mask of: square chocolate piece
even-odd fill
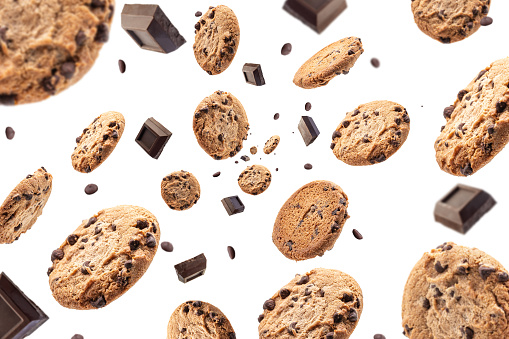
[[[161,124],[152,117],[147,119],[142,127],[139,132],[135,140],[152,158],[158,159],[164,148],[166,144],[172,135],[172,133],[168,130]]]
[[[339,16],[347,7],[347,3],[346,0],[287,0],[284,5],[283,8],[289,13],[317,32],[320,33],[327,28],[329,24],[333,22],[335,18]]]
[[[178,276],[178,278],[181,282],[186,283],[204,274],[205,273],[207,261],[205,256],[203,253],[193,258],[189,259],[174,266]]]
[[[436,221],[463,234],[467,233],[470,228],[497,203],[491,196],[491,195],[480,189],[460,184],[459,184],[439,201],[435,204],[434,216]]]
[[[48,320],[46,314],[31,300],[9,279],[5,273],[0,273],[0,339],[19,339],[24,338],[32,333]]]
[[[238,196],[230,196],[232,197],[228,197],[221,200],[223,205],[227,212],[229,216],[243,212],[245,208],[244,204],[242,202]]]
[[[314,142],[317,137],[318,137],[320,133],[312,118],[308,116],[302,116],[298,126],[299,131],[307,147],[308,146]]]
[[[253,85],[260,86],[264,85],[265,83],[264,77],[262,72],[261,65],[259,64],[246,63],[243,67],[243,72],[246,82]]]
[[[121,16],[121,23],[122,27],[141,48],[162,53],[169,53],[177,49],[186,42],[185,38],[179,34],[179,31],[173,25],[158,5],[132,4],[125,4]]]

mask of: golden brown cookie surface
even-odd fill
[[[200,186],[198,181],[192,173],[183,170],[174,172],[164,178],[161,182],[161,195],[163,199],[170,208],[174,210],[186,210],[192,207],[197,202],[200,197]]]

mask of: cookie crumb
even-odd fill
[[[254,146],[250,148],[250,152],[253,156],[254,155],[257,153],[257,148],[258,147]]]

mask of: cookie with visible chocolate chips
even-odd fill
[[[78,81],[87,73],[94,63],[103,44],[107,41],[114,8],[114,0],[45,0],[43,7],[39,1],[2,1],[0,15],[0,105],[11,105],[37,102],[59,93]]]
[[[260,194],[267,190],[270,185],[272,176],[270,171],[265,167],[261,165],[253,165],[249,166],[239,175],[238,182],[239,187],[247,194],[256,195]]]
[[[405,108],[397,103],[389,101],[374,101],[369,103],[361,105],[353,111],[346,114],[346,116],[333,133],[332,138],[331,148],[335,156],[340,160],[350,165],[358,166],[375,164],[384,161],[394,154],[406,140],[410,129],[410,118]]]
[[[11,192],[0,207],[0,244],[11,243],[19,238],[19,236],[29,230],[33,225],[41,214],[50,196],[52,188],[52,176],[43,166],[32,175],[27,175]]]
[[[332,249],[342,230],[344,224],[349,217],[347,212],[348,202],[348,197],[339,186],[329,181],[319,180],[308,183],[296,191],[284,204],[281,208],[274,223],[272,238],[273,242],[282,254],[288,258],[298,261],[321,256],[328,250]]]
[[[193,46],[194,53],[196,60],[202,69],[211,75],[219,74],[228,68],[234,58],[238,48],[240,40],[240,28],[237,18],[232,10],[228,6],[220,5],[216,7],[211,7],[200,19],[195,25],[195,42]]]
[[[181,170],[174,172],[167,176],[161,181],[161,195],[166,204],[173,210],[186,210],[192,207],[197,202],[200,197],[200,186],[198,181],[192,173]]]
[[[487,16],[489,9],[491,0],[412,0],[411,6],[415,22],[421,31],[432,38],[443,43],[451,43],[463,40],[476,32],[481,27],[481,19]]]
[[[160,230],[158,222],[154,215],[142,207],[123,205],[102,210],[85,221],[51,254],[52,266],[48,269],[49,283],[54,298],[64,307],[79,310],[99,308],[106,306],[122,295],[129,289],[141,278],[148,268],[156,253],[160,237]]]
[[[443,171],[458,176],[468,176],[476,172],[492,160],[505,146],[509,141],[509,111],[508,107],[509,95],[509,57],[494,62],[488,67],[481,71],[470,83],[467,87],[459,91],[454,104],[446,108],[443,113],[447,123],[442,128],[440,134],[435,142],[436,159],[438,164]]]
[[[303,275],[298,274],[288,283],[263,304],[264,311],[259,317],[259,338],[272,338],[285,339],[298,338],[321,339],[349,338],[357,325],[363,311],[363,298],[362,291],[356,280],[347,274],[337,270],[320,268],[316,268]]]
[[[318,52],[303,64],[296,73],[293,80],[294,84],[302,88],[309,89],[327,85],[336,75],[344,74],[348,74],[350,69],[364,51],[360,38],[353,37],[349,37],[340,40],[329,45]]]
[[[187,301],[176,308],[170,318],[167,328],[167,339],[185,338],[192,339],[235,339],[236,335],[230,322],[220,309],[209,303],[201,301]]]
[[[102,114],[93,121],[91,125],[84,129],[82,134],[76,138],[77,145],[74,150],[71,157],[74,169],[83,173],[89,173],[103,163],[113,151],[120,140],[124,130],[125,122],[123,115],[118,112],[110,111]]]
[[[507,324],[509,320],[509,275],[502,265],[495,259],[478,249],[460,246],[449,241],[424,254],[414,267],[410,274],[405,287],[402,306],[402,325],[406,336],[413,339],[447,339],[451,338],[480,339],[497,339],[509,337],[509,328]]]
[[[270,154],[276,149],[279,144],[280,140],[280,137],[277,135],[273,135],[265,144],[263,150],[265,154]]]
[[[243,147],[243,140],[246,140],[249,127],[248,119],[245,111],[242,105],[238,99],[230,93],[221,91],[217,91],[202,101],[195,110],[193,121],[193,127],[194,133],[199,144],[204,151],[216,160],[224,159],[235,156]]]

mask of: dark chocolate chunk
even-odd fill
[[[94,41],[98,42],[103,43],[107,42],[109,38],[109,28],[107,24],[105,23],[100,23],[96,28],[96,34],[94,40]]]
[[[436,203],[434,213],[435,221],[439,222],[446,226],[464,234],[485,214],[497,203],[488,193],[480,189],[460,184],[455,187]]]
[[[430,309],[431,306],[429,301],[426,297],[423,302],[423,307],[426,309]]]
[[[97,221],[97,218],[96,217],[92,217],[88,220],[87,224],[84,225],[84,228],[88,228],[89,227]]]
[[[101,308],[105,306],[106,305],[106,301],[104,296],[101,296],[96,299],[91,301],[90,304],[95,308]]]
[[[127,269],[131,269],[133,266],[132,260],[126,260],[128,261],[124,262],[124,267]]]
[[[13,128],[11,127],[7,127],[5,130],[5,134],[8,140],[12,140],[14,138],[15,134],[15,132]]]
[[[95,184],[89,184],[85,187],[84,192],[88,195],[90,195],[96,193],[98,189],[98,186]]]
[[[286,43],[282,46],[281,50],[281,54],[284,55],[289,55],[291,53],[292,49],[292,45],[290,43]]]
[[[179,34],[179,31],[173,25],[158,5],[132,4],[125,4],[121,16],[121,23],[122,27],[133,39],[141,48],[162,53],[169,53],[174,51],[186,42],[185,38]]]
[[[346,0],[287,0],[284,5],[283,8],[289,13],[317,32],[320,33],[328,27],[334,20],[337,17],[347,8],[347,4]]]
[[[275,113],[273,118],[275,119],[273,120],[278,120],[280,116],[280,114],[279,113]]]
[[[15,94],[0,94],[0,105],[4,105],[9,106],[15,105],[17,97],[17,95]]]
[[[52,262],[56,260],[62,260],[64,256],[64,254],[63,250],[59,248],[59,249],[54,250],[51,255],[51,260]]]
[[[244,204],[242,202],[238,196],[232,196],[222,199],[221,201],[229,216],[239,213],[243,212],[245,208]]]
[[[452,105],[447,107],[446,107],[443,112],[443,114],[444,118],[449,119],[451,116],[455,108],[456,107]]]
[[[129,246],[132,252],[133,251],[134,251],[138,249],[140,245],[140,242],[138,240],[134,240],[132,238],[129,242]]]
[[[496,105],[496,109],[497,113],[502,113],[507,107],[507,103],[505,102],[498,102]]]
[[[380,62],[379,59],[376,58],[372,58],[371,61],[372,66],[376,68],[378,68],[380,66]]]
[[[203,253],[193,258],[189,259],[174,266],[179,280],[184,283],[186,283],[204,274],[205,273],[207,261],[205,256]]]
[[[493,23],[493,19],[490,17],[486,16],[481,19],[480,24],[483,26],[488,26],[492,24]]]
[[[353,232],[354,237],[359,240],[363,239],[363,238],[362,234],[358,231],[359,230],[353,229],[352,234]]]
[[[285,299],[290,295],[290,291],[288,289],[284,288],[279,291],[279,296],[283,299]]]
[[[263,305],[263,309],[266,310],[272,311],[275,307],[275,301],[273,299],[269,299],[265,301]]]
[[[340,323],[343,319],[343,315],[339,313],[334,313],[333,316],[333,320],[335,324]]]
[[[356,322],[358,319],[358,315],[355,309],[350,309],[350,311],[348,315],[348,317],[347,317],[350,322]]]
[[[72,234],[67,237],[67,241],[69,244],[69,245],[73,246],[77,241],[78,240],[78,236],[74,234]]]
[[[166,241],[161,243],[161,247],[164,251],[168,252],[172,252],[174,248],[172,244],[169,242]]]
[[[243,72],[245,80],[247,83],[258,86],[261,86],[265,84],[265,82],[262,70],[260,64],[246,63],[245,63],[243,67]]]
[[[305,275],[301,276],[300,280],[296,282],[297,285],[301,285],[305,284],[309,282],[309,277],[308,275]]]
[[[228,246],[227,249],[228,254],[231,260],[232,258],[232,261],[235,257],[235,250],[232,246]]]
[[[118,65],[120,73],[125,73],[126,69],[126,63],[121,59],[118,60]]]
[[[442,273],[446,271],[448,267],[448,265],[442,265],[440,261],[437,261],[434,266],[436,271],[441,274]]]
[[[201,11],[197,11],[196,13],[195,11],[195,17],[201,17],[202,16],[202,12]]]
[[[222,173],[218,171],[219,172],[215,172],[213,175],[213,177],[217,177]]]
[[[310,102],[306,102],[305,106],[305,110],[307,111],[311,110],[312,106]]]
[[[75,72],[76,68],[75,64],[73,61],[69,61],[62,64],[60,69],[60,73],[63,77],[67,79],[71,79],[73,76]]]
[[[147,119],[140,130],[135,140],[153,159],[158,159],[164,148],[166,144],[172,135],[172,133],[161,124],[152,117]]]
[[[260,323],[264,318],[264,314],[260,314],[258,317],[258,322]]]
[[[319,135],[320,133],[312,118],[313,117],[306,116],[302,116],[300,121],[298,125],[299,132],[300,132],[305,143],[307,147],[308,146],[315,141],[315,140]]]
[[[304,166],[305,169],[308,170],[312,169],[313,168],[312,164],[308,163],[307,162]]]
[[[486,266],[480,266],[479,268],[479,272],[481,277],[483,280],[487,280],[487,279],[490,275],[496,271],[495,268],[490,267]]]
[[[145,245],[150,248],[153,248],[157,246],[157,242],[155,238],[152,234],[148,233],[145,239]]]

